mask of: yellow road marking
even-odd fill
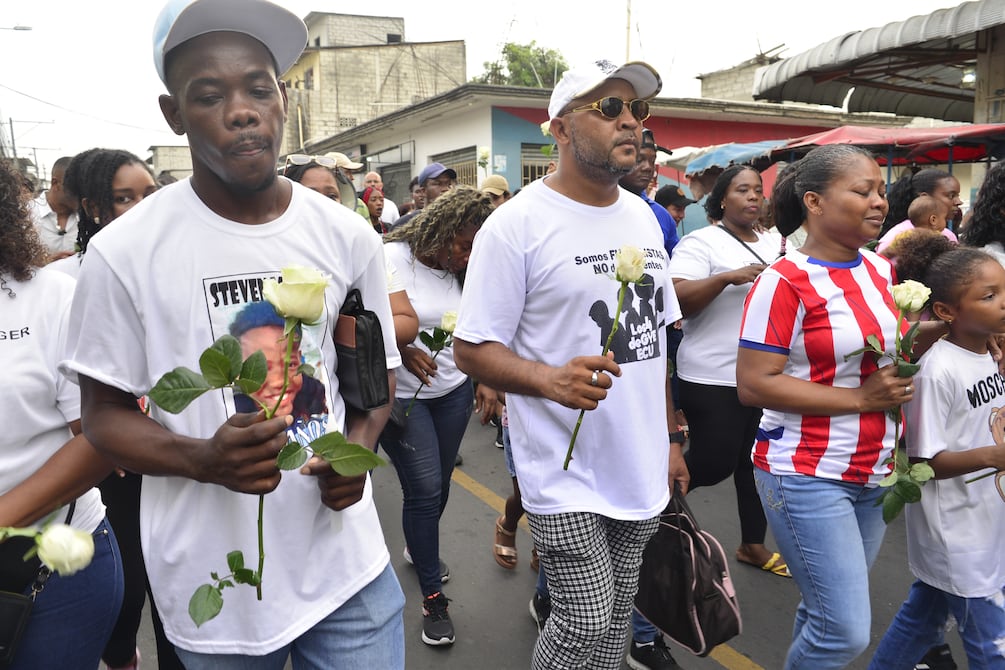
[[[467,474],[458,469],[453,470],[452,481],[459,485],[484,503],[500,515],[504,513],[505,499]],[[728,670],[764,670],[764,668],[727,645],[718,645],[708,656]],[[525,531],[530,531],[525,518],[522,518],[519,524]]]

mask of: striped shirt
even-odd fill
[[[888,260],[864,250],[854,262],[830,263],[807,257],[799,251],[790,251],[786,257],[777,261],[758,277],[745,302],[739,346],[788,356],[783,374],[821,384],[856,389],[879,367],[874,354],[860,354],[845,360],[845,355],[866,345],[866,337],[875,334],[885,351],[893,351],[898,314],[890,290],[894,272]],[[894,422],[883,412],[829,416],[813,416],[764,409],[753,451],[754,466],[779,475],[801,474],[862,484],[875,484],[891,470],[884,462],[891,454],[894,442]],[[889,364],[889,358],[878,363]]]

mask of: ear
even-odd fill
[[[822,214],[823,210],[821,203],[822,201],[820,194],[812,191],[807,191],[803,197],[803,203],[807,213],[818,216]]]
[[[947,323],[952,323],[956,316],[956,310],[954,307],[943,302],[936,301],[932,303],[931,308],[933,314],[939,319]]]
[[[286,89],[286,85],[285,81],[281,79],[277,79],[278,84],[283,103],[283,115],[284,123],[288,118],[288,97]]]
[[[97,205],[89,198],[85,197],[81,198],[80,205],[87,215],[89,217],[96,223],[100,225],[100,214]]]
[[[568,120],[564,117],[557,117],[551,120],[551,134],[556,144],[568,144],[571,138],[571,134]]]
[[[163,94],[159,97],[158,101],[162,114],[173,132],[177,135],[184,135],[185,132],[178,103],[175,97],[171,95]]]

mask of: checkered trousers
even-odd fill
[[[527,514],[534,541],[547,577],[551,601],[551,614],[536,644],[532,666],[533,670],[619,669],[623,658],[631,609],[637,588],[642,552],[658,526],[658,517],[642,521],[619,521],[592,513],[578,512],[547,515]]]

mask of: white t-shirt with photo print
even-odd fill
[[[69,350],[61,369],[70,376],[84,375],[137,396],[145,395],[162,375],[180,365],[196,369],[201,352],[227,331],[251,304],[261,304],[263,279],[277,277],[284,266],[301,265],[330,274],[321,323],[304,327],[301,349],[303,360],[313,365],[327,417],[314,415],[289,436],[298,440],[304,431],[344,430],[346,412],[338,388],[332,328],[349,289],[360,288],[364,304],[381,318],[388,368],[399,365],[387,293],[387,276],[380,238],[360,217],[296,183],[289,206],[279,218],[261,225],[244,225],[218,216],[204,205],[187,180],[158,191],[109,225],[110,232],[94,238],[84,258],[72,312]],[[141,539],[150,582],[169,639],[179,647],[197,652],[264,655],[285,645],[322,620],[382,573],[389,560],[368,481],[362,501],[339,513],[322,504],[316,478],[286,471],[278,488],[265,497],[263,601],[257,601],[254,587],[241,586],[224,591],[225,605],[217,618],[197,629],[187,612],[189,598],[197,587],[210,581],[210,571],[227,574],[226,553],[242,549],[247,566],[256,564],[258,497],[179,477],[144,476],[140,511]],[[176,434],[209,439],[235,410],[232,393],[211,390],[175,416],[154,406],[150,416]]]
[[[560,367],[576,356],[599,355],[616,317],[620,326],[611,348],[622,372],[597,409],[585,413],[568,471],[562,465],[579,412],[540,397],[507,394],[507,408],[514,459],[525,509],[535,514],[590,512],[621,520],[640,520],[656,516],[668,503],[668,452],[665,385],[667,369],[666,326],[680,318],[680,309],[668,274],[661,230],[651,210],[642,199],[622,189],[616,202],[608,207],[593,207],[571,200],[547,186],[547,179],[532,183],[492,214],[476,237],[468,270],[455,337],[473,343],[500,342],[525,359]],[[614,281],[614,253],[624,245],[635,245],[647,254],[644,280],[629,286],[621,314],[617,314],[619,282]]]

